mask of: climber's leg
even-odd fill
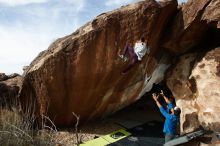
[[[138,58],[135,54],[133,57],[132,55],[131,61],[128,66],[122,73],[123,74],[129,73],[127,72],[136,64],[140,62],[138,59]]]
[[[122,55],[119,55],[120,57],[126,61],[127,57],[129,60],[132,60],[132,57],[136,55],[134,51],[134,48],[128,43],[127,43],[123,50]]]

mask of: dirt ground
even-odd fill
[[[114,114],[103,119],[100,119],[96,121],[93,121],[86,123],[80,127],[79,128],[81,132],[82,138],[82,142],[85,142],[94,139],[94,137],[101,136],[108,134],[112,132],[120,129],[124,129],[127,125],[129,128],[129,126],[133,127],[153,120],[162,121],[163,117],[160,115],[159,111],[156,106],[152,102],[151,97],[145,97],[133,104],[119,111]],[[76,143],[76,137],[74,133],[74,129],[68,130],[70,129],[61,129],[61,131],[56,134],[56,138],[60,143],[65,145],[68,146],[72,145],[71,146],[75,143]]]
[[[133,104],[119,111],[114,114],[103,119],[98,119],[100,120],[93,121],[86,123],[80,127],[79,128],[81,132],[80,134],[82,137],[82,142],[85,142],[93,139],[96,137],[102,136],[110,133],[116,130],[123,129],[124,129],[124,126],[135,126],[140,125],[149,121],[154,121],[152,120],[160,121],[164,121],[164,120],[155,104],[151,99],[151,97],[147,96],[145,96],[140,100]],[[61,131],[56,134],[56,140],[57,140],[62,144],[60,145],[70,146],[74,145],[76,142],[76,136],[74,133],[74,129],[61,129]],[[196,140],[186,144],[183,144],[183,146],[220,146],[220,141],[216,137],[214,132],[213,134],[199,140],[200,141],[204,141],[204,143],[201,143]]]

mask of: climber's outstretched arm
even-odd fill
[[[152,97],[155,101],[159,109],[160,108],[162,107],[162,106],[158,100],[159,95],[157,95],[154,93],[153,92]]]
[[[160,94],[163,96],[163,97],[165,101],[167,104],[171,103],[171,102],[164,94],[162,89]]]

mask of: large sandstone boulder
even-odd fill
[[[83,121],[110,114],[132,103],[141,97],[145,92],[150,90],[153,83],[159,83],[163,78],[163,74],[169,65],[169,57],[164,50],[159,47],[161,37],[171,17],[177,11],[177,1],[173,0],[157,2],[153,0],[147,0],[118,9],[114,11],[102,14],[98,16],[93,20],[82,27],[71,35],[59,39],[52,44],[49,49],[41,53],[31,64],[25,73],[24,83],[21,92],[20,97],[23,103],[23,109],[27,103],[36,101],[38,115],[48,114],[54,120],[57,125],[72,125],[73,119],[72,111],[80,116],[81,121]],[[139,36],[145,36],[148,42],[151,51],[150,55],[145,57],[141,63],[132,68],[128,74],[124,75],[121,74],[128,64],[122,61],[118,56],[124,47],[126,42],[133,43],[141,37]]]
[[[170,27],[168,33],[167,32],[164,40],[163,47],[167,49],[173,53],[178,55],[181,54],[188,52],[186,51],[191,51],[201,43],[206,37],[209,27],[210,26],[206,24],[218,24],[220,15],[219,14],[219,0],[189,0],[186,4],[181,7],[177,14],[174,18],[173,22]]]
[[[179,55],[188,52],[192,52],[194,53],[184,55],[179,58],[174,68],[171,68],[167,75],[167,84],[173,94],[177,99],[177,104],[182,108],[181,121],[181,128],[182,132],[189,132],[201,126],[206,128],[215,130],[220,127],[219,122],[220,118],[217,113],[220,107],[218,104],[220,98],[219,86],[220,88],[219,79],[219,49],[220,43],[219,39],[220,35],[219,23],[220,19],[220,10],[219,8],[220,4],[219,0],[189,0],[181,9],[176,16],[171,26],[171,35],[168,36],[163,46],[172,52]]]
[[[8,76],[4,73],[0,73],[0,81],[4,81],[4,80],[8,79]]]
[[[213,25],[218,27],[216,28],[220,28],[220,1],[218,0],[212,0],[208,5],[204,11],[202,16],[202,20],[204,20],[210,24],[212,24]]]
[[[189,132],[201,126],[207,129],[217,130],[218,131],[220,127],[220,123],[219,122],[220,118],[220,114],[218,114],[220,107],[219,103],[220,101],[220,56],[220,47],[219,47],[205,54],[198,53],[196,54],[189,54],[182,56],[176,65],[169,74],[167,79],[167,83],[168,87],[172,90],[173,95],[177,98],[177,105],[181,107],[182,111],[181,118],[181,128],[182,132]]]
[[[6,75],[5,73],[0,73],[0,81],[3,81],[14,78],[21,75],[18,75],[20,74],[14,73],[10,75]]]
[[[19,74],[6,75],[3,73],[1,73],[0,76],[0,108],[4,108],[5,107],[10,108],[14,105],[19,103],[18,98],[18,94],[22,84],[22,76],[18,75]]]

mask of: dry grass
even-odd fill
[[[60,143],[54,138],[57,132],[56,126],[53,123],[49,118],[45,116],[43,117],[44,121],[43,125],[43,129],[39,129],[35,127],[33,127],[35,120],[36,119],[33,113],[30,113],[30,109],[24,112],[21,112],[20,104],[18,99],[14,99],[13,103],[1,103],[0,108],[0,145],[3,146],[45,146],[64,145]],[[46,123],[50,123],[51,126],[46,125]],[[0,100],[3,101],[5,100]]]
[[[82,142],[86,142],[86,141],[94,139],[95,136],[101,136],[122,128],[114,124],[114,121],[107,119],[88,123],[79,128],[78,125],[80,121],[80,117],[73,112],[73,116],[78,119],[76,124],[73,123],[73,128],[63,129],[58,131],[56,127],[52,121],[48,117],[44,116],[43,119],[42,128],[37,128],[35,122],[36,118],[33,113],[35,112],[30,109],[33,109],[34,105],[28,105],[31,107],[26,109],[28,110],[22,112],[19,100],[15,99],[12,103],[1,103],[1,101],[5,101],[0,99],[0,146],[78,146]],[[35,127],[32,126],[35,125]]]
[[[0,97],[0,146],[79,146],[82,141],[87,141],[92,139],[97,134],[89,134],[85,132],[81,133],[81,131],[78,127],[80,117],[73,113],[73,115],[76,119],[77,123],[75,125],[73,122],[73,129],[66,129],[62,131],[58,131],[55,124],[51,121],[49,117],[45,116],[42,117],[42,127],[38,128],[35,122],[36,118],[33,110],[35,106],[30,104],[26,111],[22,111],[21,108],[20,103],[18,99],[14,99],[12,104]]]

